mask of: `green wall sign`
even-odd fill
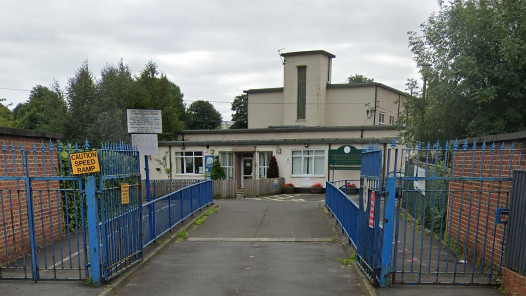
[[[361,158],[362,150],[355,147],[351,145],[344,145],[336,149],[330,149],[329,152],[329,161],[328,159],[329,168],[333,170],[355,170],[360,168],[361,164]]]

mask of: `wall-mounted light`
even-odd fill
[[[181,147],[182,151],[183,150],[185,149],[185,145],[183,144]]]
[[[278,154],[281,154],[282,150],[282,149],[278,147],[276,150],[277,155]]]
[[[306,149],[309,145],[310,144],[304,144],[304,145]]]
[[[162,170],[160,168],[156,168],[157,172],[158,171]]]
[[[213,149],[211,149],[209,150],[210,154],[214,154],[215,150]]]

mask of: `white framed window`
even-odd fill
[[[203,153],[200,151],[186,151],[182,152],[175,152],[175,174],[204,174],[203,161]]]
[[[296,151],[292,151],[292,176],[324,176],[325,160],[325,150],[298,150]]]
[[[382,111],[379,115],[379,120],[378,124],[380,125],[384,125],[385,123],[385,113],[383,112]]]
[[[233,179],[233,166],[234,168],[233,153],[231,152],[220,152],[219,155],[220,166],[224,169],[225,173],[225,178],[228,179]]]
[[[390,115],[389,123],[390,125],[394,125],[395,123],[395,115]]]
[[[272,157],[272,152],[259,152],[258,170],[259,174],[259,178],[267,178],[267,173],[271,157]]]

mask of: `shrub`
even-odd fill
[[[269,166],[267,170],[267,178],[279,178],[279,167],[275,156],[272,156],[270,162],[269,161]]]
[[[211,179],[214,180],[221,180],[225,179],[225,174],[224,169],[220,166],[219,157],[218,155],[215,156],[215,160],[213,163],[211,175]]]
[[[284,187],[294,187],[294,184],[292,183],[286,183],[285,182]]]
[[[311,186],[314,187],[322,187],[324,186],[320,183],[318,182],[313,185]]]

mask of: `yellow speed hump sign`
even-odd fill
[[[100,172],[100,167],[98,155],[98,151],[90,151],[88,152],[84,152],[72,154],[70,155],[70,159],[72,167],[73,173],[75,175],[93,173]]]

